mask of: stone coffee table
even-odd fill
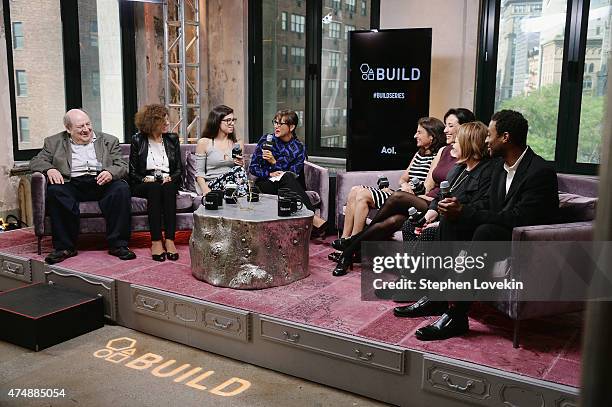
[[[194,213],[194,224],[190,242],[190,250],[192,273],[194,277],[213,285],[238,289],[258,289],[286,285],[308,276],[309,242],[314,213],[304,207],[289,217],[278,217],[277,212],[277,196],[261,194],[259,202],[247,203],[246,198],[239,198],[239,204],[225,204],[218,210],[206,210],[202,204]]]

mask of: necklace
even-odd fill
[[[161,144],[161,157],[161,163],[158,163],[156,158],[156,154],[153,153],[153,148],[152,144],[150,140],[148,141],[149,147],[149,152],[148,152],[153,162],[155,169],[160,169],[160,170],[165,166],[169,167],[169,162],[165,149],[165,144],[163,140],[163,138],[161,143],[155,143],[157,144]]]
[[[470,176],[469,171],[466,170],[468,169],[464,169],[455,180],[451,186],[450,191],[451,192],[452,192],[457,189],[464,180]]]

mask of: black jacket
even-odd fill
[[[144,177],[148,175],[146,169],[149,142],[147,136],[138,133],[132,136],[129,161],[129,183],[132,185],[137,185],[143,182]],[[168,159],[169,163],[170,176],[174,184],[180,185],[183,171],[183,167],[181,158],[180,143],[177,133],[163,133],[162,139]]]
[[[553,167],[529,148],[518,167],[507,195],[505,190],[506,172],[503,166],[503,159],[496,164],[493,169],[489,191],[489,202],[488,209],[465,205],[463,209],[462,218],[475,225],[488,224],[496,224],[511,229],[518,226],[524,226],[555,223],[557,216],[559,203],[557,175]]]
[[[466,205],[470,205],[474,208],[483,209],[488,208],[488,194],[490,186],[492,170],[495,161],[486,158],[481,160],[475,168],[471,171],[464,173],[466,166],[465,164],[457,164],[451,169],[447,175],[447,179],[451,185],[461,182],[456,189],[451,195],[456,197],[461,204]],[[440,199],[441,192],[430,204],[429,209],[437,210],[437,205]]]

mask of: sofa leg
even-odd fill
[[[42,238],[42,236],[38,236],[37,249],[37,254],[40,255],[41,255]]]
[[[519,334],[520,320],[514,320],[513,340],[513,348],[519,348]]]

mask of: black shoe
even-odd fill
[[[348,238],[344,238],[340,237],[339,239],[335,239],[331,244],[331,245],[335,250],[342,251],[346,249],[349,246],[350,242],[350,237]]]
[[[469,331],[469,325],[467,315],[454,315],[450,312],[443,314],[436,322],[428,326],[418,329],[415,333],[416,338],[422,341],[441,340],[463,335]]]
[[[333,276],[342,276],[347,274],[349,267],[352,271],[353,267],[353,261],[352,254],[349,259],[349,257],[343,254],[340,258],[337,265],[336,266],[332,273]]]
[[[154,261],[163,262],[166,260],[166,254],[167,253],[163,252],[160,254],[152,254],[152,258]]]
[[[332,247],[337,250],[342,251],[346,250],[352,243],[362,235],[365,230],[365,229],[360,232],[354,235],[347,238],[341,238],[334,240],[331,244]]]
[[[328,259],[337,263],[342,255],[342,252],[340,251],[335,251],[337,252],[333,252],[328,255]]]
[[[394,315],[398,317],[408,317],[410,318],[437,315],[441,315],[448,310],[448,302],[430,301],[428,297],[424,296],[412,305],[395,307],[393,311]]]
[[[179,255],[178,251],[177,253],[166,252],[166,258],[171,261],[176,261],[179,259]]]
[[[127,246],[120,246],[122,247],[117,247],[109,250],[108,253],[112,255],[117,257],[122,260],[128,260],[135,259],[136,257],[135,253],[130,250]]]
[[[68,258],[76,256],[79,253],[74,249],[66,249],[64,250],[55,250],[51,253],[45,257],[45,262],[48,264],[54,264],[59,263],[63,261]]]

